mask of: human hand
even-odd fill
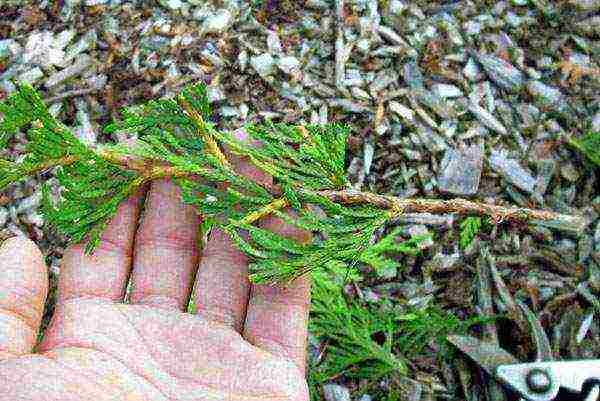
[[[250,284],[247,279],[247,260],[221,231],[215,230],[207,244],[198,267],[197,229],[200,219],[192,207],[181,202],[178,188],[169,180],[153,181],[148,192],[143,220],[136,226],[145,189],[124,202],[104,233],[101,243],[93,255],[85,257],[82,243],[65,250],[58,285],[58,297],[55,313],[42,341],[32,354],[48,288],[46,268],[41,254],[33,242],[25,238],[10,238],[0,248],[0,400],[47,401],[94,400],[162,401],[172,400],[308,400],[308,389],[304,378],[310,281],[301,278],[286,288]],[[265,218],[264,227],[304,241],[308,236],[274,218]],[[198,311],[196,315],[184,313],[195,276],[195,301]],[[261,177],[255,169],[238,160],[237,167],[243,174]],[[129,304],[122,303],[130,270],[133,284]]]

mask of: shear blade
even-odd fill
[[[561,384],[553,362],[541,363],[536,362],[534,363],[524,363],[513,365],[505,365],[499,366],[496,370],[496,377],[502,382],[508,385],[520,394],[524,398],[531,401],[548,401],[552,400],[557,396]],[[529,380],[529,375],[538,372],[544,374],[548,381],[548,387],[544,389],[534,389],[530,387]]]
[[[469,336],[452,335],[447,338],[449,342],[456,346],[460,350],[467,355],[486,371],[491,376],[496,377],[496,370],[498,366],[505,365],[511,365],[518,364],[520,361],[494,343],[482,341],[476,338]]]

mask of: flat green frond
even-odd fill
[[[240,235],[239,235],[234,227],[229,225],[227,226],[222,226],[223,230],[229,235],[230,239],[232,239],[238,248],[248,255],[255,258],[264,259],[274,256],[274,252],[272,252],[260,250],[254,247]]]
[[[2,119],[0,122],[0,146],[5,146],[8,138],[22,128],[36,120],[48,121],[52,119],[45,106],[41,98],[35,89],[29,85],[25,84],[17,85],[17,90],[0,103],[0,116]]]
[[[284,197],[289,203],[291,207],[297,211],[301,209],[301,204],[297,194],[291,186],[283,184],[282,188]]]
[[[70,132],[66,127],[58,122],[51,116],[38,93],[30,85],[20,85],[17,90],[5,101],[0,104],[0,110],[2,117],[0,124],[0,142],[15,132],[28,126],[28,140],[25,150],[25,156],[20,162],[0,161],[0,189],[34,174],[64,163],[69,164],[68,157],[75,157],[97,161],[102,159],[95,158],[95,153]]]
[[[37,159],[30,157],[26,157],[22,162],[18,163],[5,160],[1,160],[0,171],[0,189],[4,189],[11,184],[26,178],[35,172],[38,165]]]
[[[173,154],[163,154],[164,158],[171,164],[178,167],[183,171],[188,171],[201,177],[211,184],[185,178],[174,180],[181,189],[182,200],[186,203],[196,206],[198,212],[208,217],[215,217],[219,214],[225,220],[230,218],[237,219],[246,214],[259,209],[264,205],[270,202],[273,198],[263,186],[222,166],[214,156],[210,155],[193,156],[189,158],[185,156],[180,156]],[[217,189],[217,183],[228,183],[224,189]]]
[[[316,160],[321,161],[325,166],[326,171],[332,174],[332,180],[337,183],[339,188],[343,188],[346,184],[345,171],[345,153],[346,143],[349,132],[349,128],[340,124],[332,123],[323,126],[317,125],[310,125],[306,126],[310,140],[305,141],[302,145],[306,153],[312,156]]]
[[[348,185],[344,165],[346,140],[348,133],[348,129],[340,125],[313,126],[313,125],[296,127],[268,122],[262,125],[248,125],[244,129],[250,138],[259,142],[261,146],[251,147],[229,135],[215,132],[215,137],[229,147],[230,151],[236,155],[245,156],[257,167],[272,176],[277,180],[287,183],[291,186],[309,188],[314,190],[323,189],[344,188]]]
[[[286,285],[301,276],[308,273],[311,269],[304,269],[291,263],[281,262],[279,260],[271,259],[263,259],[259,260],[256,260],[248,264],[249,274],[249,278],[252,283],[260,283],[271,284],[278,283]]]
[[[278,217],[288,224],[310,232],[317,231],[322,231],[323,226],[320,222],[320,218],[315,214],[307,210],[301,210],[297,217],[292,218],[289,214],[282,212],[276,209],[273,213]]]
[[[182,97],[190,104],[192,108],[198,112],[204,119],[208,119],[211,115],[211,109],[207,94],[206,86],[200,83],[201,84],[196,84],[190,85],[183,89],[180,95]]]
[[[493,319],[486,318],[474,318],[462,320],[450,313],[433,306],[424,309],[404,308],[401,314],[392,309],[360,303],[356,300],[347,300],[342,291],[341,272],[331,274],[323,270],[316,270],[312,272],[311,305],[309,328],[326,346],[321,360],[310,368],[310,381],[314,384],[326,382],[343,372],[349,377],[375,379],[392,376],[403,375],[408,371],[404,361],[419,356],[445,358],[451,357],[452,348],[448,346],[446,337],[451,334],[465,334],[472,326],[490,323]],[[376,334],[380,341],[374,340]]]
[[[175,98],[152,100],[141,106],[133,106],[122,110],[122,120],[113,122],[105,127],[104,132],[113,133],[118,131],[137,134],[138,138],[143,138],[149,135],[162,137],[169,134],[179,139],[184,147],[190,151],[201,151],[201,142],[197,140],[198,136],[197,128],[193,120]],[[184,88],[179,96],[186,101],[191,108],[205,118],[209,117],[210,109],[205,86],[201,84],[195,84]]]
[[[237,190],[229,186],[226,190],[229,196],[231,195],[232,202],[240,205],[244,210],[251,207],[255,207],[258,205],[263,205],[266,200],[264,197],[248,195]]]
[[[41,213],[53,229],[67,236],[69,243],[76,243],[87,237],[86,253],[92,253],[99,243],[101,235],[110,219],[114,216],[120,203],[129,197],[142,185],[142,181],[134,173],[121,170],[100,159],[90,158],[91,159],[76,162],[70,165],[60,167],[56,174],[58,180],[61,187],[61,198],[56,206],[50,198],[47,184],[42,187],[42,198]]]
[[[236,211],[235,206],[239,200],[245,208],[256,207],[258,200],[248,197],[229,188],[224,191],[218,189],[214,186],[186,178],[179,178],[174,181],[181,189],[181,198],[184,203],[192,205],[196,208],[197,212],[205,217],[215,218],[219,216],[223,219],[238,219],[243,217],[244,211]]]
[[[193,124],[190,118],[187,116],[174,99],[160,99],[152,100],[142,106],[133,106],[122,111],[123,119],[120,121],[116,121],[106,126],[104,130],[105,133],[112,133],[119,131],[130,133],[137,133],[139,138],[155,133],[160,130],[175,130],[176,126],[180,130],[184,130],[192,131]]]
[[[422,237],[418,238],[414,237],[408,240],[397,243],[396,240],[402,231],[402,227],[396,227],[389,233],[369,248],[369,252],[377,253],[390,252],[397,252],[405,254],[416,255],[420,252],[418,245]]]
[[[376,271],[386,271],[392,269],[396,270],[401,265],[395,260],[390,258],[391,255],[410,255],[415,256],[420,254],[421,250],[419,246],[421,242],[426,240],[430,237],[428,235],[418,236],[414,236],[406,240],[398,242],[397,240],[401,231],[401,227],[397,227],[384,237],[364,250],[360,256],[359,260],[363,263],[370,266]]]
[[[298,218],[292,219],[284,213],[275,213],[285,221],[291,224],[304,229],[317,229],[325,236],[325,240],[320,240],[315,237],[310,245],[299,244],[295,241],[253,228],[249,226],[245,227],[249,232],[252,245],[262,251],[277,249],[280,253],[273,259],[265,258],[250,265],[250,280],[256,283],[284,283],[289,282],[315,269],[319,269],[332,263],[345,265],[351,270],[359,262],[369,247],[371,239],[375,231],[387,222],[388,216],[384,214],[367,218],[345,216],[335,219],[331,217],[319,218],[307,211],[302,210]]]
[[[450,312],[443,310],[436,306],[431,306],[424,309],[415,309],[404,314],[398,315],[394,318],[396,327],[394,338],[395,338],[395,345],[400,352],[408,357],[413,357],[417,355],[423,354],[430,343],[434,342],[441,349],[436,352],[431,349],[430,354],[436,353],[438,357],[448,358],[451,349],[448,345],[446,338],[452,334],[465,334],[472,326],[487,324],[493,322],[497,318],[483,317],[474,317],[462,320]]]
[[[29,85],[23,84],[18,86],[16,91],[0,104],[0,118],[0,146],[6,146],[6,141],[10,135],[14,134],[19,130],[31,124],[34,125],[35,130],[31,131],[30,135],[36,136],[43,135],[50,133],[54,134],[55,143],[60,144],[65,141],[65,128],[55,120],[50,114],[36,90]]]
[[[311,370],[311,377],[314,382],[321,383],[331,379],[343,371],[350,377],[365,378],[375,380],[393,372],[400,374],[405,374],[407,369],[403,358],[393,352],[392,347],[393,324],[391,317],[376,313],[354,302],[348,302],[344,297],[340,286],[332,281],[329,275],[321,271],[315,271],[312,276],[311,299],[311,319],[309,323],[310,332],[328,342],[324,360],[317,366],[313,366]],[[376,333],[384,334],[385,339],[383,343],[376,342],[373,338]]]
[[[300,244],[293,240],[292,240],[268,230],[256,227],[248,224],[232,222],[232,224],[248,232],[254,243],[260,247],[280,252],[287,252],[298,255],[305,254],[314,250],[314,246],[308,245]]]

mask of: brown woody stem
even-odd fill
[[[587,220],[582,216],[562,214],[544,210],[515,207],[510,207],[481,203],[458,198],[449,200],[427,199],[412,198],[408,199],[353,190],[326,190],[314,192],[304,189],[298,191],[310,194],[315,194],[325,197],[334,202],[348,205],[357,204],[368,204],[376,206],[382,209],[389,209],[391,218],[397,217],[405,213],[424,213],[439,214],[456,213],[462,215],[489,216],[495,224],[507,221],[537,224],[556,229],[578,234],[584,231],[588,224]],[[181,170],[173,166],[152,164],[146,160],[140,160],[134,157],[118,155],[104,149],[98,149],[97,154],[107,160],[126,169],[139,172],[145,181],[161,178],[172,177],[196,176],[196,174]],[[277,210],[283,209],[289,205],[286,199],[281,197],[280,189],[273,185],[270,192],[278,198],[259,210],[246,216],[241,222],[250,224]],[[77,159],[73,156],[68,156],[46,163],[36,170],[40,171],[54,166],[70,164]]]
[[[561,214],[553,212],[526,208],[510,207],[480,203],[462,199],[441,200],[433,199],[406,199],[352,190],[343,190],[339,191],[325,190],[316,193],[335,202],[346,204],[371,204],[384,209],[390,209],[394,217],[404,213],[429,213],[436,214],[455,213],[463,215],[489,216],[496,224],[504,221],[525,222],[534,223],[562,230],[580,233],[585,229],[588,223],[584,217],[580,216]]]

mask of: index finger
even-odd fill
[[[136,193],[120,204],[115,214],[102,234],[100,243],[91,256],[84,253],[85,241],[69,246],[64,252],[58,286],[58,302],[61,303],[74,298],[101,298],[115,302],[123,300],[127,280],[131,267],[134,237],[138,219],[146,192],[148,186],[143,186]]]
[[[195,300],[198,312],[203,317],[229,326],[241,333],[243,327],[250,290],[250,284],[247,277],[248,259],[221,229],[216,228],[211,231],[211,235],[205,247],[196,278],[196,287]],[[253,165],[247,160],[233,154],[225,147],[225,151],[235,171],[240,175],[255,181],[267,187],[272,184],[272,178]],[[249,139],[246,133],[242,129],[233,133],[237,140],[245,141]],[[260,146],[258,142],[251,142],[251,146]],[[225,190],[226,186],[221,186],[221,190]]]
[[[310,303],[310,280],[308,276],[302,276],[286,287],[275,285],[253,285],[248,305],[244,331],[244,336],[250,343],[274,354],[285,358],[296,364],[300,370],[304,373],[307,348],[307,331]],[[311,238],[310,233],[284,223],[279,217],[267,216],[261,226],[276,233],[303,243],[308,242]]]

